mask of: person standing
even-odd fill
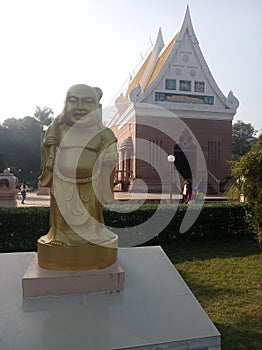
[[[187,191],[187,181],[185,181],[183,186],[182,193],[182,203],[186,203]]]
[[[186,204],[187,204],[191,201],[192,193],[192,185],[191,181],[188,181],[186,191]]]
[[[25,181],[23,185],[21,185],[20,189],[22,197],[22,199],[21,203],[24,204],[25,204],[24,202],[26,198],[26,194],[28,190],[29,192],[29,188],[26,183]]]

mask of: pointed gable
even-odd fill
[[[166,60],[169,55],[172,48],[176,39],[177,35],[175,35],[175,36],[171,41],[170,43],[165,49],[159,58],[156,64],[149,81],[148,82],[146,87],[149,87],[156,78],[160,72]]]
[[[159,55],[164,46],[164,45],[162,34],[161,29],[160,27],[158,34],[155,45],[143,64],[142,66],[137,73],[130,83],[126,93],[126,98],[128,98],[132,90],[136,88],[139,83],[141,90],[144,91],[146,87],[151,76],[155,69],[155,67],[159,58]]]
[[[128,98],[131,92],[132,91],[133,91],[139,83],[140,86],[140,82],[143,75],[147,67],[151,57],[152,53],[151,51],[150,53],[140,69],[139,70],[137,74],[135,76],[130,83],[126,93],[126,98]]]
[[[238,106],[238,101],[231,91],[226,99],[216,83],[210,71],[202,53],[196,36],[193,27],[190,15],[189,7],[187,6],[185,16],[180,30],[172,39],[168,45],[160,52],[157,44],[159,37],[151,53],[129,86],[126,95],[132,102],[141,102],[153,104],[157,104],[168,109],[177,109],[188,110],[194,108],[192,105],[197,105],[198,110],[208,110],[214,112],[226,111],[226,113],[235,113]],[[154,53],[154,60],[151,59]]]

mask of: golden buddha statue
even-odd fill
[[[118,237],[104,226],[102,204],[113,200],[113,185],[114,167],[117,159],[116,138],[111,130],[102,125],[102,110],[99,102],[102,96],[102,92],[99,88],[95,88],[81,84],[72,86],[68,91],[63,112],[52,123],[48,128],[43,139],[42,148],[44,162],[42,174],[39,179],[42,186],[50,187],[50,231],[38,240],[38,260],[40,266],[48,269],[65,270],[88,270],[106,267],[114,263],[117,257],[117,249]]]

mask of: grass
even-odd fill
[[[171,260],[209,316],[221,334],[222,344],[222,350],[262,350],[262,257],[259,244],[249,237],[232,239],[227,241],[200,241],[174,242],[163,245],[163,248]]]

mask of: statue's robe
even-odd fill
[[[114,239],[116,235],[112,233],[105,227],[103,217],[102,204],[113,200],[113,186],[114,168],[117,156],[116,145],[116,138],[111,130],[104,127],[88,128],[83,124],[71,126],[63,122],[63,117],[59,115],[47,129],[42,145],[43,161],[43,172],[39,179],[42,185],[50,188],[50,229],[47,235],[40,238],[40,242],[54,245],[77,246],[87,244],[102,244]]]

